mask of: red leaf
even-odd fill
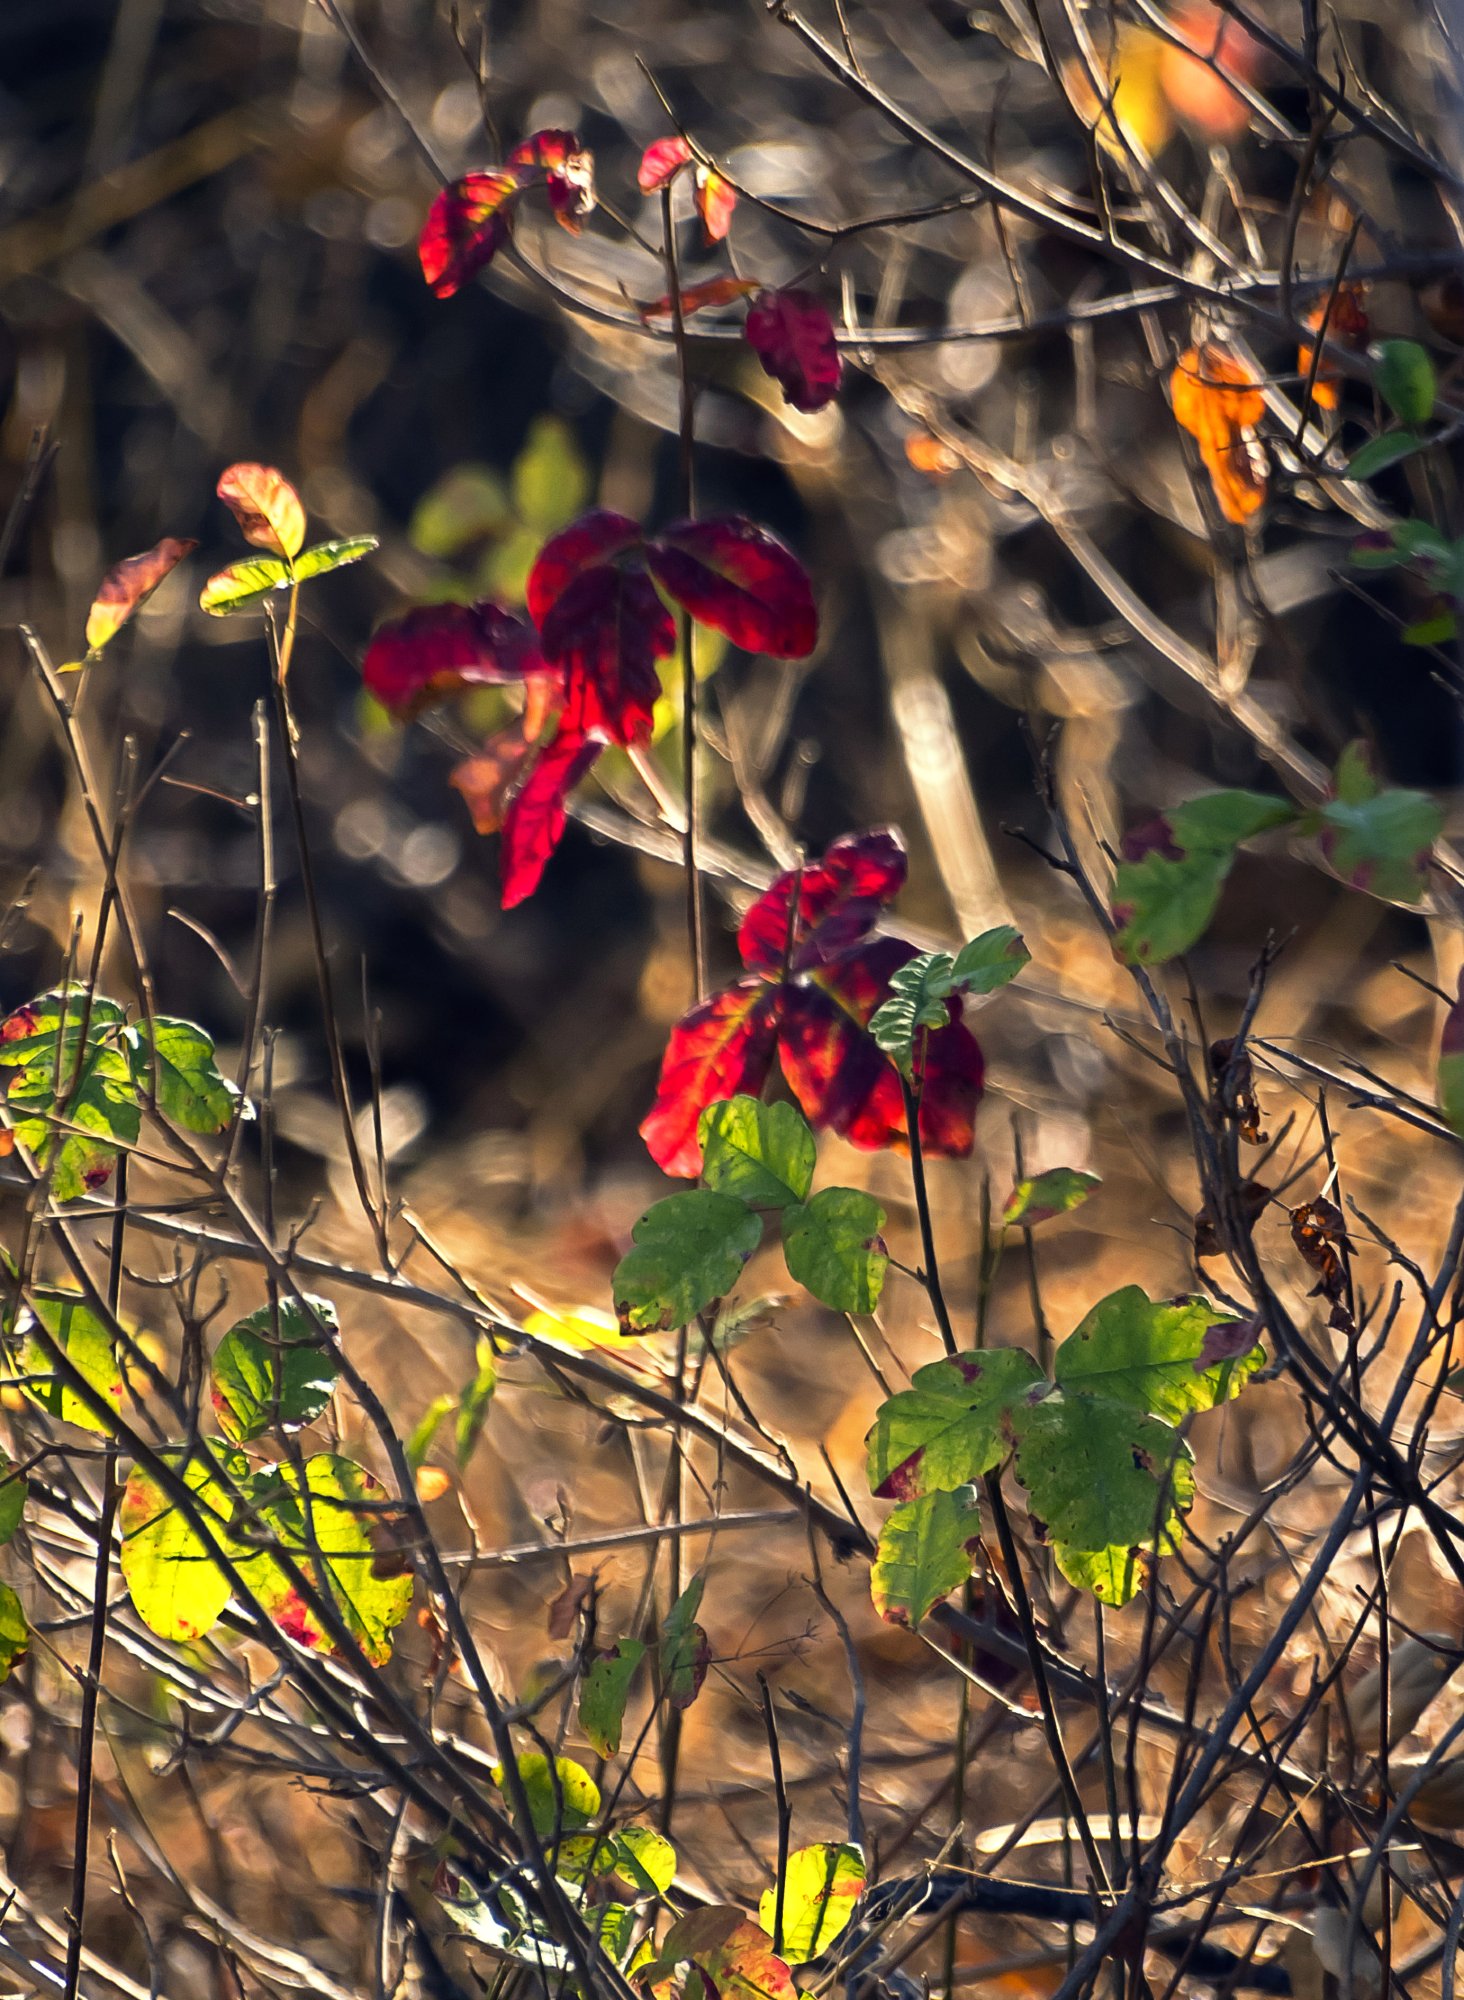
[[[543,663],[531,631],[523,621],[486,599],[474,605],[446,604],[418,608],[382,625],[372,637],[363,662],[363,680],[368,691],[393,713],[408,715],[466,683],[502,684],[543,673]]]
[[[541,754],[504,815],[500,857],[501,907],[509,909],[532,895],[565,828],[567,795],[595,763],[603,747],[570,730],[562,730]]]
[[[759,1095],[771,1070],[780,1001],[778,991],[759,980],[742,980],[688,1011],[673,1028],[662,1063],[654,1104],[639,1129],[654,1159],[667,1174],[694,1178],[702,1168],[697,1134],[698,1120],[707,1103],[741,1093]]]
[[[763,291],[748,312],[745,333],[765,372],[780,384],[786,402],[799,411],[814,412],[824,407],[837,396],[842,376],[842,364],[829,311],[818,299],[802,289]]]
[[[708,243],[723,241],[729,233],[731,220],[738,198],[736,192],[723,177],[714,170],[699,166],[696,177],[695,202]]]
[[[699,621],[718,630],[742,649],[784,658],[804,658],[813,651],[819,627],[809,579],[798,560],[775,536],[741,516],[728,516],[711,521],[674,523],[646,547],[646,559],[658,582]]]
[[[559,129],[546,129],[531,135],[513,148],[506,163],[521,185],[542,176],[556,220],[572,233],[579,233],[579,218],[595,207],[593,155],[581,146],[577,133]]]
[[[644,150],[637,173],[637,184],[642,192],[652,192],[666,183],[677,170],[691,160],[692,154],[688,142],[680,136],[670,136],[654,142]]]
[[[217,482],[217,496],[231,509],[248,543],[290,561],[299,553],[305,540],[306,520],[304,508],[294,488],[276,468],[253,463],[237,463],[228,467]]]
[[[519,175],[512,171],[471,172],[441,191],[433,201],[419,239],[419,256],[424,277],[437,298],[451,297],[473,275],[488,264],[510,236],[507,205],[520,188]]]
[[[642,537],[640,526],[631,518],[606,509],[595,509],[584,514],[545,543],[539,551],[526,584],[526,601],[530,616],[541,629],[550,610],[571,581],[591,565],[608,562],[640,544]]]
[[[563,667],[571,687],[571,698],[584,729],[623,745],[649,740],[660,683],[655,662],[675,651],[675,623],[643,569],[598,564],[580,573],[559,596],[542,624],[541,641],[546,659]]]
[[[119,561],[109,570],[99,586],[86,625],[85,640],[88,652],[98,652],[158,587],[175,566],[198,546],[195,540],[165,537],[151,550]]]
[[[683,316],[688,317],[700,310],[731,303],[760,289],[757,281],[721,276],[681,290],[680,300]],[[668,295],[652,303],[640,306],[638,310],[642,321],[673,314],[672,298]]]
[[[905,880],[907,861],[901,837],[891,828],[842,837],[830,846],[820,863],[782,875],[746,910],[737,938],[743,962],[751,970],[780,975],[786,966],[795,972],[827,961],[865,937],[881,908],[897,895]],[[789,928],[796,887],[795,939],[790,949]],[[913,954],[913,948],[904,947],[905,958]]]

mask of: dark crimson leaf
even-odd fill
[[[753,304],[746,319],[746,336],[766,373],[780,384],[786,402],[799,411],[812,412],[821,409],[836,397],[842,377],[842,364],[829,311],[815,296],[800,289],[763,291]]]
[[[738,931],[739,952],[748,969],[776,975],[825,963],[867,935],[881,908],[895,897],[905,882],[907,859],[902,840],[894,829],[881,829],[865,834],[843,836],[829,847],[820,863],[784,873],[747,909]],[[790,947],[790,916],[795,934]]]
[[[744,650],[785,658],[805,658],[817,644],[818,622],[809,579],[795,556],[769,532],[743,517],[731,516],[708,521],[674,523],[646,547],[646,561],[660,585],[700,622],[715,628]]]
[[[473,275],[488,264],[511,235],[507,207],[521,185],[518,173],[503,170],[469,173],[440,192],[433,201],[419,239],[419,256],[425,280],[438,298],[449,298]]]
[[[512,908],[535,892],[547,862],[565,831],[567,796],[597,760],[603,746],[571,731],[563,729],[541,754],[504,815],[500,859],[502,908]]]
[[[638,547],[642,539],[640,526],[629,517],[606,509],[593,509],[550,538],[540,549],[527,579],[525,599],[530,616],[540,629],[570,582],[595,565],[605,564]]]
[[[644,150],[637,173],[637,184],[642,192],[652,192],[666,183],[678,169],[688,163],[692,157],[689,143],[681,136],[670,136],[653,142]]]
[[[150,551],[121,560],[109,570],[99,586],[87,622],[85,638],[88,654],[99,652],[156,589],[176,565],[198,547],[195,540],[165,537]]]
[[[581,146],[578,135],[566,130],[546,129],[531,135],[512,149],[506,163],[521,186],[541,175],[556,220],[572,233],[579,233],[579,218],[595,207],[593,156]]]
[[[673,1028],[662,1063],[654,1104],[639,1129],[652,1155],[666,1173],[690,1178],[700,1174],[702,1159],[697,1123],[707,1104],[743,1093],[759,1095],[772,1066],[780,1000],[777,990],[758,980],[742,980],[690,1010]]]
[[[569,584],[543,622],[540,638],[547,658],[565,669],[583,730],[624,745],[650,740],[655,704],[661,691],[656,662],[675,651],[675,622],[644,571],[601,564],[585,571]]]
[[[370,641],[363,664],[363,679],[368,692],[394,713],[406,716],[466,683],[509,683],[544,671],[534,634],[523,621],[487,599],[473,605],[445,604],[418,608],[382,625]]]

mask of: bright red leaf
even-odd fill
[[[195,540],[165,537],[150,551],[121,560],[109,570],[99,586],[86,624],[85,639],[88,652],[99,652],[157,588],[176,565],[198,546]]]
[[[504,815],[500,856],[501,904],[506,910],[528,898],[538,886],[547,862],[562,836],[566,822],[566,803],[569,792],[588,772],[600,754],[603,745],[562,727],[560,732],[540,754]]]
[[[589,568],[571,582],[547,614],[540,631],[545,658],[563,667],[586,731],[623,745],[649,740],[655,705],[661,691],[656,662],[675,651],[675,623],[643,569],[602,564]]]
[[[646,559],[653,575],[666,591],[700,622],[712,627],[745,650],[785,658],[804,658],[813,651],[819,627],[810,582],[799,560],[771,533],[741,516],[674,524],[646,546]]]
[[[540,628],[571,581],[596,564],[607,563],[641,546],[642,530],[632,518],[606,509],[593,509],[543,543],[526,583],[526,605],[533,620]]]
[[[642,192],[652,192],[664,185],[678,170],[693,158],[688,141],[677,134],[654,141],[644,150],[637,173],[637,184]]]
[[[666,1172],[690,1177],[701,1168],[696,1139],[699,1116],[709,1102],[743,1091],[760,1093],[776,1053],[789,1086],[812,1125],[838,1132],[865,1150],[905,1145],[908,1137],[900,1075],[867,1030],[872,1015],[889,995],[892,975],[917,954],[915,946],[899,938],[872,935],[876,920],[905,880],[905,855],[897,833],[884,830],[836,841],[820,863],[783,875],[748,909],[738,937],[749,975],[688,1013],[674,1028],[663,1060],[655,1102],[640,1131],[653,1155]],[[984,1079],[981,1051],[952,1001],[950,1024],[929,1035],[919,1076],[921,1141],[932,1154],[965,1156],[974,1144],[974,1115]]]
[[[370,641],[363,664],[363,680],[368,691],[391,712],[406,717],[464,684],[503,684],[543,672],[543,663],[532,632],[524,622],[488,599],[472,605],[446,604],[418,608],[382,625]]]
[[[579,233],[579,219],[595,207],[593,155],[581,146],[577,134],[566,130],[546,129],[532,135],[513,148],[506,163],[521,187],[542,179],[556,220],[572,233]]]
[[[842,365],[831,316],[822,302],[808,292],[796,289],[762,291],[748,312],[745,333],[765,372],[780,384],[786,402],[802,412],[815,412],[836,398],[842,378]]]
[[[432,203],[419,238],[419,257],[425,281],[438,298],[451,297],[479,270],[487,266],[510,236],[507,206],[520,187],[516,173],[501,171],[470,172],[439,192]]]

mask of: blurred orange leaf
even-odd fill
[[[1306,314],[1305,323],[1312,331],[1320,331],[1326,321],[1326,341],[1336,341],[1349,347],[1359,348],[1366,344],[1371,325],[1364,304],[1364,287],[1355,283],[1343,283],[1330,300],[1323,298]],[[1337,374],[1324,360],[1318,367],[1312,387],[1312,401],[1319,407],[1331,410],[1338,406]],[[1313,361],[1314,347],[1304,342],[1298,349],[1298,368],[1304,382],[1309,377]]]
[[[1241,525],[1257,512],[1266,498],[1267,480],[1265,462],[1253,429],[1265,409],[1261,386],[1237,356],[1209,342],[1199,348],[1190,347],[1179,358],[1170,379],[1171,402],[1176,421],[1195,438],[1218,503],[1226,519]]]

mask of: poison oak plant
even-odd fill
[[[645,1178],[676,1182],[620,1233],[592,1298],[547,1272],[530,1287],[460,1264],[404,1195],[389,1145],[380,1041],[352,1048],[308,812],[313,744],[295,693],[326,661],[311,616],[315,581],[376,554],[374,535],[309,540],[302,497],[273,465],[230,464],[216,488],[253,553],[212,572],[197,603],[255,636],[254,788],[220,797],[255,829],[258,903],[238,1022],[192,1021],[193,996],[161,991],[131,843],[166,765],[99,736],[87,690],[150,666],[145,632],[121,629],[213,531],[164,539],[105,575],[70,667],[22,628],[96,872],[41,992],[8,992],[0,1033],[4,1174],[0,1675],[30,1701],[76,1670],[65,1903],[8,1878],[3,1958],[29,1991],[150,1990],[95,1947],[104,1855],[163,1992],[180,1978],[159,1920],[207,1938],[231,1990],[745,1999],[959,1990],[969,1916],[988,1977],[1049,1993],[1409,1991],[1456,1964],[1464,1900],[1451,1677],[1464,1655],[1458,1325],[1464,1306],[1464,998],[1433,983],[1427,1089],[1288,1027],[1288,934],[1325,890],[1360,934],[1424,918],[1453,985],[1461,882],[1440,798],[1389,778],[1386,748],[1254,691],[1267,535],[1304,512],[1340,540],[1347,579],[1452,686],[1464,567],[1454,501],[1458,246],[1404,256],[1352,186],[1345,149],[1362,140],[1455,212],[1458,175],[1319,44],[1324,27],[1206,5],[1013,17],[993,38],[1080,135],[1089,191],[1019,179],[902,106],[854,8],[821,22],[778,0],[768,21],[950,191],[900,189],[882,212],[828,223],[711,150],[670,110],[606,171],[587,137],[555,125],[484,153],[422,203],[420,275],[446,314],[509,266],[576,316],[675,357],[676,467],[628,513],[571,487],[471,516],[484,483],[432,496],[455,555],[486,521],[512,554],[449,600],[389,606],[361,653],[361,685],[392,728],[452,744],[442,792],[499,850],[500,902],[554,924],[555,857],[574,814],[680,868],[686,977],[639,1120]],[[1245,786],[1155,784],[1111,830],[1054,741],[1039,742],[1027,843],[1046,873],[1034,915],[938,940],[905,912],[906,838],[877,824],[820,843],[791,778],[775,804],[720,698],[724,675],[840,678],[839,613],[815,541],[702,502],[699,403],[729,349],[794,439],[895,421],[915,475],[976,478],[1074,564],[1135,644],[1166,660],[1257,760]],[[1211,653],[1158,613],[1097,544],[1056,470],[997,447],[900,354],[972,332],[895,316],[896,280],[861,298],[858,247],[979,214],[1014,298],[1001,340],[1135,321],[1149,424],[1187,468],[1216,598]],[[367,1975],[261,1926],[169,1862],[147,1804],[177,1785],[222,1850],[199,1789],[236,1776],[325,1795],[366,1857]],[[281,1206],[276,1020],[277,786],[286,801],[335,1113],[356,1209],[332,1239]],[[1086,935],[1085,1033],[1133,1052],[1119,1171],[1100,1175],[1026,1124],[1011,1021],[1050,1020],[1055,965]],[[467,1480],[523,1446],[500,1401],[550,1406],[583,1446],[562,1456],[548,1538],[520,1545],[481,1529]],[[789,1529],[807,1631],[754,1646],[734,1538]],[[487,1581],[544,1560],[557,1568],[549,1663],[515,1673]],[[357,1335],[381,1312],[426,1314],[455,1376],[383,1384]],[[823,1370],[873,1384],[855,1434],[805,1421]],[[1380,1216],[1353,1188],[1392,1127],[1416,1182]],[[1038,308],[1039,248],[1088,262],[1109,288]],[[603,228],[657,274],[642,298],[586,280]],[[578,1530],[576,1510],[613,1444],[627,1522]],[[1385,284],[1439,278],[1423,340],[1393,326]],[[820,1332],[766,1396],[789,1297]],[[1178,1169],[1166,1180],[1133,1125],[1148,1089]],[[1427,1562],[1428,1628],[1403,1582],[1409,1543]],[[956,1243],[937,1190],[977,1190]],[[978,1927],[1013,1919],[1024,1947],[1002,1959]],[[633,181],[660,228],[621,219]],[[1253,194],[1263,141],[1284,182]],[[361,31],[322,1],[371,74]]]

